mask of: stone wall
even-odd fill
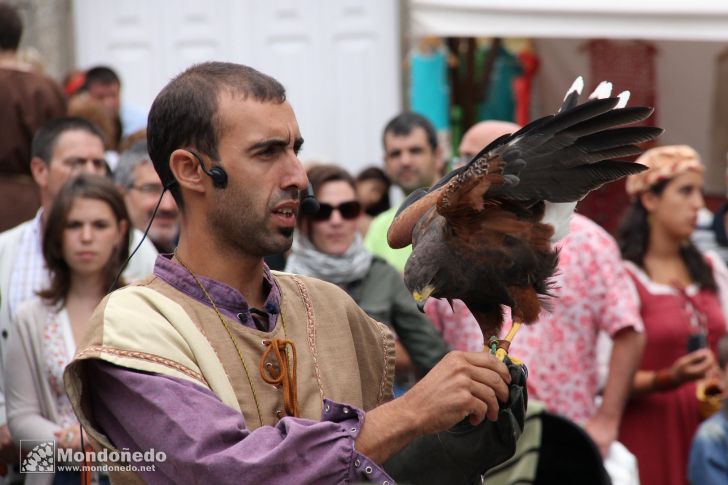
[[[24,30],[20,46],[21,56],[26,60],[39,63],[47,74],[60,82],[64,75],[75,66],[74,51],[74,31],[72,10],[73,6],[73,0],[0,0],[16,6],[23,20]]]

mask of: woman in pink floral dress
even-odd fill
[[[701,419],[695,383],[716,370],[715,352],[718,339],[726,332],[725,310],[721,305],[721,274],[726,270],[720,259],[701,254],[690,241],[690,236],[696,227],[698,212],[703,206],[704,169],[697,153],[688,146],[669,146],[649,150],[637,161],[651,168],[627,179],[627,191],[634,200],[620,230],[619,240],[623,258],[638,291],[647,340],[640,367],[634,378],[631,398],[627,405],[621,424],[619,439],[638,459],[641,483],[645,485],[687,485],[686,469],[691,439]]]
[[[19,309],[11,332],[5,368],[5,388],[9,429],[14,440],[55,440],[58,448],[81,450],[79,425],[63,387],[63,371],[75,352],[78,342],[84,338],[86,323],[94,309],[112,286],[116,275],[128,254],[128,236],[129,220],[122,196],[110,180],[94,176],[83,175],[69,181],[60,191],[49,213],[43,239],[43,254],[51,276],[49,287],[39,293],[39,298],[25,302]],[[78,472],[60,472],[55,476],[48,474],[28,475],[30,483],[65,483],[69,480],[79,483]]]

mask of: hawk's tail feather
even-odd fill
[[[653,127],[645,127],[635,126],[610,129],[582,137],[577,140],[576,145],[584,148],[591,152],[620,147],[626,145],[635,145],[647,142],[655,139],[665,131],[661,128]]]
[[[556,173],[560,170],[569,169],[602,161],[623,158],[641,154],[643,150],[635,145],[628,145],[615,148],[592,152],[578,146],[567,147],[557,152],[547,154],[540,157],[533,157],[529,160],[532,165],[528,171],[521,176],[525,177],[532,176],[536,174],[551,173]]]
[[[548,177],[552,181],[544,183],[544,172],[522,172],[519,184],[508,192],[498,192],[498,196],[508,200],[529,200],[538,199],[553,202],[572,202],[580,200],[590,191],[596,189],[604,184],[618,179],[622,177],[643,171],[647,167],[633,162],[614,160],[606,160],[585,165],[559,170],[552,170]]]
[[[620,98],[613,98],[597,99],[589,100],[566,111],[563,111],[557,114],[542,126],[536,138],[537,144],[534,146],[540,146],[545,141],[557,133],[577,124],[591,119],[614,109]],[[523,154],[528,153],[531,147],[526,146]]]
[[[617,126],[626,125],[638,122],[648,118],[654,112],[654,108],[648,107],[637,106],[618,109],[614,109],[606,113],[572,126],[565,131],[576,138],[588,135]]]
[[[582,76],[578,76],[574,81],[567,91],[565,96],[559,109],[559,111],[564,111],[573,108],[578,102],[578,100],[583,91],[584,87],[584,81]]]

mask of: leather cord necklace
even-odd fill
[[[291,341],[286,339],[274,339],[266,341],[267,347],[262,356],[260,362],[259,371],[261,376],[264,381],[277,387],[283,386],[284,407],[287,415],[300,417],[300,411],[297,398],[297,391],[296,368],[297,364],[295,344]],[[278,370],[272,363],[267,362],[268,357],[272,352],[278,364]],[[288,354],[289,347],[291,352],[291,365],[289,365]]]
[[[297,387],[296,370],[297,362],[295,345],[291,340],[285,339],[286,331],[285,321],[281,312],[280,317],[284,335],[284,339],[267,339],[263,341],[267,347],[259,363],[259,373],[264,381],[277,387],[283,386],[284,409],[287,415],[299,417],[300,413],[297,397]],[[228,335],[235,349],[244,370],[250,386],[261,426],[263,426],[262,414],[255,386],[240,348],[232,332],[211,296],[197,276],[178,255],[175,250],[174,257],[187,271],[193,278],[211,305]],[[272,353],[278,365],[278,370],[267,359]],[[291,356],[289,361],[289,348]]]

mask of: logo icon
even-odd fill
[[[21,460],[20,473],[55,473],[55,464],[56,446],[55,441],[29,440],[20,440],[20,458]],[[23,450],[30,450],[26,452]]]

